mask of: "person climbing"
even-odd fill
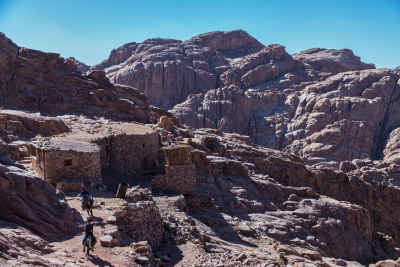
[[[82,185],[82,190],[79,195],[80,196],[82,197],[82,208],[84,211],[86,203],[90,198],[90,194],[86,189],[84,185]]]
[[[85,231],[84,236],[82,242],[83,245],[85,245],[85,242],[86,240],[89,236],[93,238],[93,244],[95,244],[97,242],[95,237],[93,233],[93,227],[92,220],[93,219],[89,218],[87,219],[87,223],[85,227]],[[84,246],[83,250],[83,252],[85,248]]]

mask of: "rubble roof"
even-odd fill
[[[144,135],[153,133],[156,131],[151,128],[145,125],[138,124],[134,123],[120,123],[118,124],[110,124],[103,127],[102,128],[89,131],[72,132],[58,137],[54,137],[54,139],[65,140],[72,140],[84,142],[90,142],[96,139],[108,137],[109,136],[126,134],[124,135]]]
[[[57,148],[58,150],[62,150],[66,151],[69,150],[73,150],[79,152],[94,152],[99,150],[98,146],[94,144],[86,142],[81,142],[73,140],[64,140],[52,139],[50,144],[54,144]]]
[[[94,144],[87,142],[82,142],[73,140],[69,140],[44,138],[43,139],[35,140],[31,142],[34,146],[38,147],[46,151],[57,151],[61,150],[63,151],[67,151],[71,150],[79,152],[93,152],[98,151],[98,147]]]
[[[150,134],[156,132],[151,128],[144,125],[132,123],[120,123],[116,124],[110,124],[106,126],[101,128],[88,131],[82,131],[69,133],[49,138],[45,138],[33,140],[32,144],[43,149],[47,151],[54,150],[61,150],[65,151],[72,150],[79,152],[94,152],[99,150],[98,146],[92,142],[97,139],[106,138],[111,136],[120,135],[143,135]]]

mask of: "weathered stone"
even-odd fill
[[[145,246],[140,246],[135,248],[135,252],[140,253],[144,252],[148,252],[151,251],[151,247],[147,245]]]
[[[56,183],[56,189],[65,192],[78,192],[81,190],[82,182],[83,181],[62,181]]]
[[[110,224],[115,224],[117,220],[115,216],[109,216],[107,219],[107,223]]]
[[[376,263],[375,264],[376,267],[396,267],[400,266],[400,265],[399,261],[389,260],[382,260],[384,261],[380,261]]]
[[[196,193],[196,173],[195,168],[193,164],[187,165],[169,165],[165,166],[166,174],[166,183],[165,187],[160,189],[171,191],[181,192],[186,195],[190,195]]]
[[[141,257],[136,258],[136,262],[140,264],[147,264],[151,261],[150,260],[149,258],[144,256],[139,256]]]
[[[100,237],[100,244],[104,247],[108,247],[112,246],[113,237],[110,235],[107,235]]]
[[[87,75],[76,70],[76,65],[70,60],[65,60],[57,54],[38,51],[19,47],[1,33],[0,38],[0,50],[2,54],[0,65],[0,71],[3,75],[0,87],[1,103],[29,110],[46,112],[61,113],[77,112],[93,116],[104,116],[119,120],[149,122],[150,115],[158,117],[156,113],[150,111],[145,96],[130,87],[111,84],[102,71],[92,71]],[[66,90],[62,98],[59,94],[60,90]]]
[[[147,156],[157,157],[158,148],[158,134],[150,128],[145,126],[132,123],[125,123],[121,124],[114,124],[99,130],[95,133],[88,134],[87,132],[76,132],[60,137],[56,137],[48,139],[34,139],[31,143],[30,149],[32,165],[37,173],[42,177],[54,185],[61,180],[74,179],[79,179],[85,183],[102,183],[101,170],[107,168],[121,174],[130,175],[143,172],[144,168],[142,164]]]
[[[152,247],[156,247],[160,245],[163,237],[164,227],[164,223],[159,210],[156,206],[153,200],[145,201],[140,200],[135,203],[130,203],[121,208],[127,212],[118,211],[119,215],[117,216],[118,220],[117,220],[116,224],[119,230],[127,234],[137,241],[145,241]],[[137,245],[133,244],[135,246],[145,246],[148,244],[139,242]],[[148,194],[151,194],[150,191],[147,191]]]
[[[240,223],[238,226],[238,230],[243,234],[248,235],[246,234],[251,234],[252,232],[252,230],[250,226],[245,223]]]
[[[62,192],[57,190],[45,181],[27,171],[14,166],[7,166],[0,164],[0,203],[0,216],[1,220],[11,222],[19,225],[45,238],[53,239],[64,235],[64,234],[77,232],[81,227],[73,221],[80,221],[81,217],[77,211],[69,207]]]

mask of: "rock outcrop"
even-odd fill
[[[218,141],[222,148],[219,152],[209,152],[202,158],[197,151],[194,161],[198,174],[198,192],[200,200],[193,197],[187,201],[191,214],[213,228],[219,236],[228,240],[234,236],[235,231],[244,235],[252,235],[272,237],[284,243],[313,250],[324,256],[354,260],[365,263],[400,256],[397,246],[400,237],[397,232],[399,211],[397,206],[389,204],[398,202],[399,189],[384,182],[377,182],[354,175],[321,168],[317,169],[306,166],[300,158],[249,144],[241,136],[217,133],[212,130],[199,130],[194,132],[195,137],[192,145],[201,151],[207,150],[202,140],[212,138]],[[235,160],[236,165],[229,164]]]
[[[65,234],[77,232],[80,228],[75,221],[80,222],[81,216],[76,210],[69,207],[62,192],[55,189],[48,183],[40,178],[35,176],[24,170],[14,166],[7,166],[0,164],[0,203],[0,217],[3,221],[7,221],[19,225],[44,238],[51,239],[59,238]]]
[[[130,43],[112,51],[109,58],[92,68],[105,71],[112,82],[132,86],[147,96],[150,103],[163,108],[172,109],[172,113],[186,125],[196,128],[212,128],[227,132],[249,135],[253,142],[270,148],[281,149],[303,157],[311,164],[338,168],[340,162],[357,158],[384,159],[383,151],[391,131],[398,127],[396,113],[399,75],[393,70],[381,69],[375,70],[374,65],[364,63],[348,49],[339,50],[315,48],[306,50],[290,56],[281,45],[274,45],[265,46],[242,30],[227,32],[213,32],[202,34],[185,41],[166,39],[150,39],[140,43]]]
[[[69,60],[70,60],[74,62],[77,67],[77,70],[82,72],[86,72],[90,70],[90,66],[89,66],[82,62],[78,60],[73,57],[69,57],[69,58],[66,59]]]
[[[64,59],[55,53],[45,53],[40,51],[19,47],[0,32],[0,94],[1,98],[0,102],[2,106],[17,109],[64,114],[76,113],[94,116],[106,117],[121,120],[132,120],[144,122],[149,122],[150,116],[154,113],[149,111],[149,106],[144,95],[130,87],[113,85],[108,81],[103,71],[92,71],[85,74],[77,70],[78,66],[70,59]]]
[[[183,42],[178,40],[156,38],[147,40],[142,43],[130,43],[112,51],[108,59],[97,65],[93,66],[93,69],[104,70],[112,82],[132,86],[147,96],[150,103],[163,108],[169,109],[182,102],[191,94],[204,93],[211,89],[232,84],[239,84],[246,88],[279,76],[283,73],[300,66],[301,62],[295,60],[287,54],[281,45],[271,45],[266,47],[242,30],[228,32],[213,32],[200,35]]]

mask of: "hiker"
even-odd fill
[[[93,238],[93,241],[94,245],[96,242],[96,238],[94,237],[93,230],[92,220],[93,219],[89,218],[87,219],[87,223],[85,227],[85,232],[82,242],[83,246],[84,245],[86,240],[89,236]]]
[[[90,198],[90,193],[86,190],[84,185],[82,185],[82,190],[79,195],[80,196],[82,197],[82,208],[84,211],[86,203]]]

